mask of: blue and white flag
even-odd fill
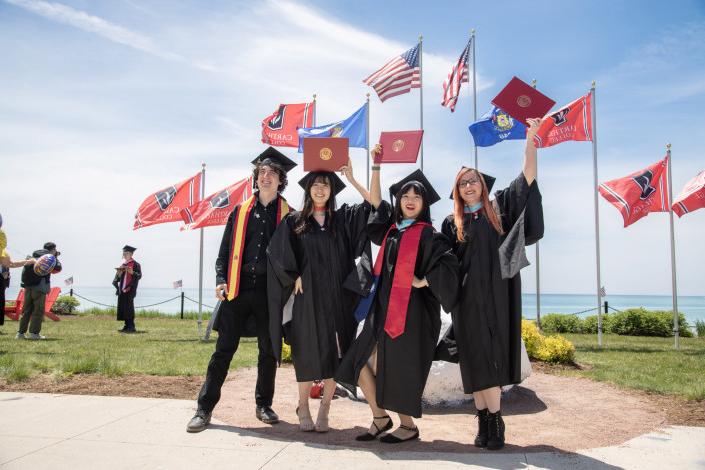
[[[367,148],[368,144],[367,127],[367,103],[366,103],[349,117],[340,121],[316,127],[298,129],[299,141],[299,153],[303,153],[303,139],[310,137],[316,138],[325,137],[347,137],[349,140],[349,147]]]
[[[479,120],[469,126],[469,130],[473,137],[476,146],[481,147],[488,147],[505,140],[521,140],[526,138],[526,125],[515,120],[500,108],[494,106],[492,110],[483,115]]]

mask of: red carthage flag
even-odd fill
[[[185,225],[180,230],[196,229],[209,226],[220,225],[225,225],[230,214],[236,205],[244,201],[252,195],[252,178],[250,177],[239,181],[230,186],[207,197],[202,201],[181,211],[181,217]]]
[[[147,197],[142,203],[135,214],[135,219],[133,229],[143,228],[152,225],[171,222],[179,222],[182,220],[180,214],[182,209],[193,205],[200,200],[201,180],[201,171],[195,175],[185,180],[156,192]]]
[[[624,228],[652,212],[669,212],[667,171],[668,157],[664,159],[630,175],[600,184],[599,189],[600,194],[620,211],[624,220]]]
[[[534,139],[537,148],[548,147],[567,141],[592,141],[592,134],[591,94],[583,96],[553,113],[546,116],[537,133]]]
[[[680,218],[686,213],[694,211],[701,208],[705,207],[705,170],[703,170],[686,184],[679,196],[674,199],[673,210]]]
[[[262,137],[261,141],[272,146],[297,147],[299,146],[298,128],[306,128],[313,127],[313,118],[315,110],[315,102],[310,103],[292,104],[280,104],[277,110],[265,118],[262,122]]]

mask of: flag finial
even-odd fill
[[[366,93],[367,100],[369,101],[370,93]]]
[[[472,28],[470,32],[472,36],[474,36],[476,31],[475,28]]]
[[[315,101],[317,96],[317,94],[315,93],[311,96],[313,96],[313,100]]]
[[[596,86],[596,82],[594,79],[591,84],[591,88],[594,90]]]
[[[671,147],[671,143],[667,143],[666,146],[667,151],[669,151],[670,153]]]
[[[421,41],[422,43],[423,38],[424,37],[420,34],[418,38],[420,43]]]
[[[206,163],[202,163],[202,168],[205,169],[206,165]]]

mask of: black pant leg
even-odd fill
[[[222,386],[228,373],[231,361],[238,347],[243,325],[243,320],[249,313],[249,302],[243,301],[243,297],[239,296],[231,301],[224,301],[222,305],[218,320],[218,337],[215,350],[211,357],[207,370],[206,378],[198,397],[198,407],[208,412],[212,411],[220,399]]]
[[[5,298],[6,282],[4,278],[0,276],[0,307],[3,311],[0,311],[0,325],[4,325],[4,320],[5,316],[4,312],[5,304]]]
[[[277,366],[276,359],[273,350],[269,328],[269,320],[266,287],[260,287],[251,291],[253,312],[256,317],[257,334],[258,344],[258,374],[255,393],[255,398],[257,406],[272,406],[275,387],[275,382]]]

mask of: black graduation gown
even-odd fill
[[[354,318],[354,311],[358,296],[349,290],[343,288],[343,282],[355,267],[355,260],[362,252],[368,240],[365,227],[371,210],[370,203],[365,203],[357,205],[344,205],[335,211],[332,221],[327,217],[323,227],[311,217],[307,231],[298,234],[294,232],[298,212],[292,213],[276,230],[268,246],[268,300],[270,316],[270,333],[277,360],[281,359],[282,338],[286,330],[286,338],[291,347],[297,382],[332,378],[337,370],[342,354],[346,352],[355,336],[357,324]],[[291,322],[284,328],[282,324],[282,310],[292,291],[296,280],[300,275],[304,292],[295,296]]]
[[[504,280],[501,275],[500,246],[515,225],[522,222],[526,245],[534,243],[543,236],[543,218],[540,193],[536,181],[529,187],[522,172],[506,189],[495,192],[495,199],[505,235],[499,236],[485,216],[475,217],[466,213],[464,230],[466,242],[458,243],[456,226],[452,215],[445,219],[442,225],[442,231],[454,244],[453,250],[460,262],[460,272],[461,284],[458,304],[451,310],[453,334],[457,343],[457,352],[465,394],[493,387],[519,383],[521,371],[521,324],[522,310],[520,273]],[[524,243],[516,247],[523,257]]]
[[[122,292],[121,285],[126,273],[125,271],[115,275],[112,284],[115,287],[118,298],[117,321],[121,321],[134,319],[135,315],[134,304],[134,299],[136,295],[139,282],[142,276],[141,265],[136,261],[134,261],[132,278],[129,286],[130,288],[128,292]]]
[[[418,279],[428,279],[429,287],[418,289],[412,287],[408,308],[404,333],[394,339],[388,336],[384,328],[396,261],[400,242],[405,232],[392,230],[387,239],[379,283],[375,298],[362,330],[343,359],[335,380],[355,391],[361,369],[367,362],[376,344],[377,346],[376,398],[378,406],[384,409],[416,417],[421,417],[421,399],[432,361],[441,326],[440,307],[450,309],[456,300],[458,282],[458,264],[447,238],[430,227],[426,227],[422,230],[414,273]],[[383,201],[366,226],[372,243],[380,244],[392,223],[392,207]]]

